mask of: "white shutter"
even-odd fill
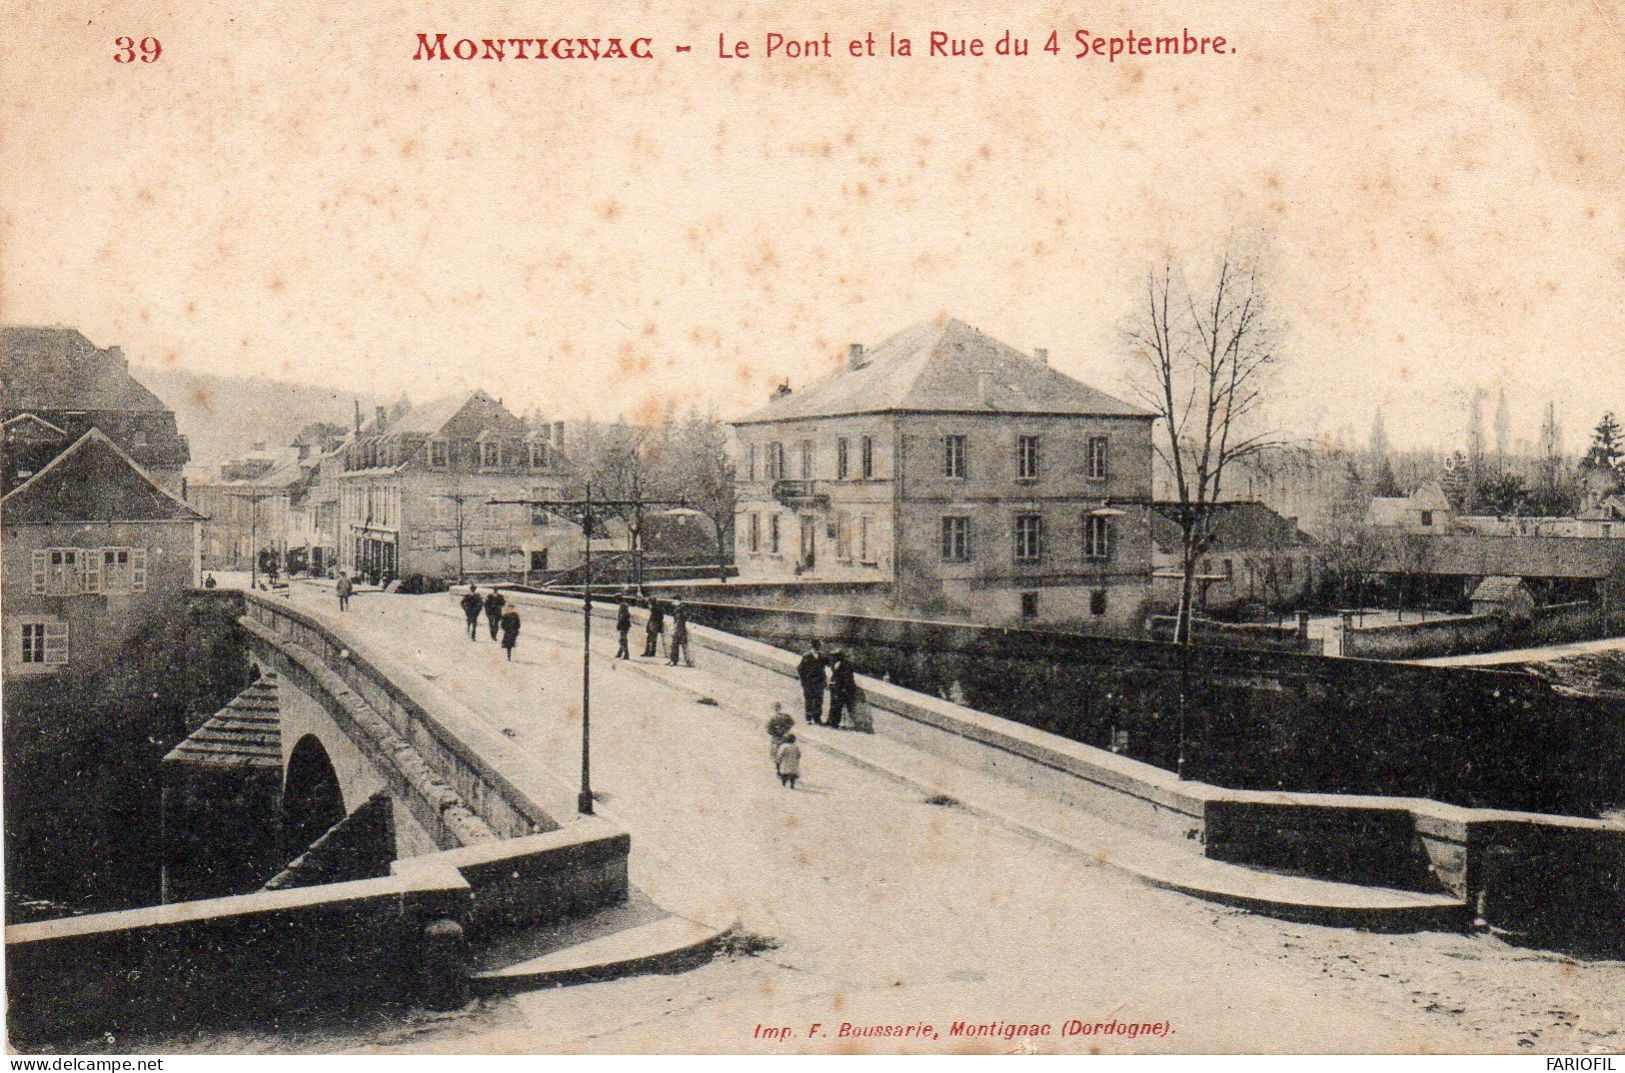
[[[82,591],[89,594],[94,594],[102,592],[102,567],[104,550],[99,548],[82,549],[83,564],[81,572],[81,583]]]
[[[147,577],[147,552],[144,547],[130,550],[130,592],[141,593],[146,591]]]
[[[47,622],[45,627],[44,662],[48,665],[65,666],[68,661],[68,625],[64,622]]]
[[[43,550],[37,550],[32,553],[31,593],[36,594],[42,594],[46,592],[47,567],[47,553]]]

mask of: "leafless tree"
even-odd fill
[[[1261,405],[1277,359],[1276,325],[1270,316],[1258,256],[1230,247],[1217,260],[1208,278],[1192,281],[1171,259],[1147,274],[1142,305],[1126,330],[1131,383],[1138,397],[1161,418],[1153,446],[1173,485],[1176,498],[1170,513],[1180,531],[1181,582],[1175,641],[1189,644],[1197,565],[1212,540],[1212,514],[1234,469],[1287,446],[1266,427]]]

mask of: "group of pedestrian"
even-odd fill
[[[493,587],[482,598],[476,584],[470,583],[468,592],[461,598],[460,605],[464,614],[470,640],[477,640],[482,612],[486,620],[490,638],[494,641],[499,641],[507,659],[511,661],[521,626],[521,620],[516,606],[508,601],[500,591]]]
[[[690,649],[687,609],[680,599],[672,604],[672,627],[669,643],[666,643],[666,608],[660,600],[650,600],[648,616],[645,627],[645,643],[642,655],[646,658],[656,658],[666,655],[670,666],[678,666],[679,662],[688,667],[694,666]],[[628,599],[622,595],[618,601],[616,624],[618,638],[617,659],[630,660],[629,635],[634,625]]]
[[[797,672],[803,695],[805,721],[811,725],[826,725],[833,728],[841,728],[844,718],[853,724],[854,729],[863,729],[864,715],[860,710],[860,699],[852,660],[843,650],[835,649],[825,654],[819,641],[814,640],[799,662]],[[824,708],[826,691],[828,695],[828,712]]]

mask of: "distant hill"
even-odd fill
[[[319,420],[352,428],[356,401],[368,417],[376,406],[389,401],[381,396],[362,395],[310,385],[252,377],[227,377],[176,369],[161,369],[131,365],[131,374],[175,411],[179,431],[189,439],[193,466],[211,467],[247,452],[260,441],[270,446],[289,444],[303,426]]]

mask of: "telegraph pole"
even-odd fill
[[[251,590],[257,590],[259,548],[257,542],[257,522],[258,504],[265,499],[274,497],[277,493],[255,490],[246,492],[234,492],[228,493],[235,498],[247,500],[250,506],[251,526],[251,546],[250,550],[251,572]]]
[[[458,492],[437,495],[435,498],[450,500],[456,504],[456,529],[457,535],[458,573],[459,584],[466,581],[466,574],[464,558],[464,549],[465,545],[464,534],[465,524],[464,503],[479,497]]]
[[[615,510],[635,509],[640,517],[644,506],[686,506],[686,500],[646,500],[639,498],[624,500],[603,500],[594,498],[591,481],[586,484],[584,498],[575,500],[533,499],[490,500],[492,504],[536,506],[569,517],[582,527],[584,541],[583,588],[582,727],[580,789],[578,795],[578,812],[583,815],[594,815],[593,798],[590,782],[590,652],[592,609],[592,537],[598,509]]]

